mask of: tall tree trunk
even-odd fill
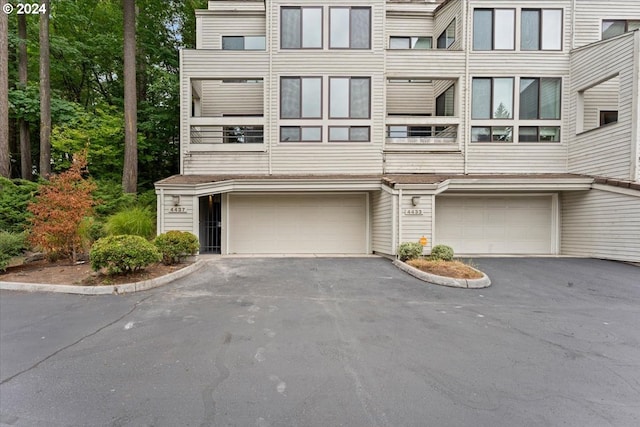
[[[123,0],[124,36],[124,103],[125,147],[124,162],[122,186],[125,193],[136,193],[137,189],[137,108],[136,85],[136,57],[135,0]]]
[[[19,39],[18,46],[18,58],[19,84],[22,89],[26,89],[28,82],[28,68],[27,45],[27,29],[26,14],[17,14],[18,24],[18,35]],[[20,118],[18,123],[20,144],[21,164],[21,176],[23,179],[32,180],[32,170],[31,147],[29,123],[24,118]]]
[[[49,30],[50,0],[42,0],[42,4],[44,4],[46,12],[40,15],[40,28],[39,33],[40,55],[40,149],[40,177],[48,178],[51,172],[51,132],[50,83],[50,63]]]
[[[8,15],[0,11],[0,175],[9,179],[10,175],[9,133],[8,108],[8,65],[9,61],[8,54]],[[0,0],[0,9],[8,2],[5,0]]]

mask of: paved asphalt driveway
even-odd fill
[[[0,300],[0,425],[19,426],[403,426],[640,426],[640,268],[619,263],[581,259],[477,259],[476,264],[493,278],[493,286],[479,291],[429,286],[405,274],[382,258],[219,259],[206,269],[167,286],[131,296],[83,296],[2,292]]]

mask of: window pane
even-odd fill
[[[370,98],[369,93],[370,88],[369,82],[369,78],[351,78],[351,94],[350,98],[351,118],[369,118],[369,113]]]
[[[627,30],[629,31],[633,31],[639,29],[640,29],[640,21],[627,21]]]
[[[472,119],[489,119],[491,116],[491,108],[490,104],[491,98],[491,79],[483,78],[474,78],[472,82]]]
[[[349,115],[349,79],[345,78],[330,78],[330,117],[335,118],[347,118]]]
[[[307,48],[322,48],[322,9],[318,8],[306,8],[302,10],[302,47]]]
[[[514,49],[514,40],[515,18],[515,10],[509,9],[495,9],[494,47],[496,49],[501,49],[510,50]]]
[[[321,141],[321,127],[304,127],[302,128],[301,129],[301,140],[304,141],[318,142]]]
[[[245,43],[244,50],[266,50],[265,37],[263,36],[248,36],[244,38],[244,45]]]
[[[512,118],[513,96],[513,78],[495,78],[493,81],[493,118]]]
[[[222,36],[222,50],[244,50],[244,37],[226,36]]]
[[[349,16],[349,9],[339,8],[330,8],[330,47],[335,48],[348,48],[349,46],[350,21]]]
[[[562,11],[553,9],[551,10],[542,10],[542,49],[561,50],[562,38]]]
[[[489,142],[490,140],[490,127],[472,127],[471,132],[471,141],[474,142]]]
[[[330,127],[329,130],[329,140],[332,141],[348,141],[349,139],[349,128],[347,127]]]
[[[512,137],[513,127],[491,127],[492,141],[495,142],[512,142]]]
[[[351,127],[349,136],[351,141],[369,141],[369,127]]]
[[[625,33],[625,21],[621,20],[605,20],[602,24],[602,39],[605,40],[619,35]]]
[[[540,37],[539,31],[540,27],[540,10],[523,10],[521,14],[521,50],[540,50],[540,45],[539,43]]]
[[[413,37],[411,38],[412,48],[417,49],[431,49],[432,47],[432,41],[431,37]]]
[[[393,138],[406,138],[408,134],[408,127],[406,126],[388,126],[388,137]]]
[[[521,78],[520,83],[520,119],[538,119],[539,91],[539,79],[533,79]]]
[[[390,37],[389,46],[390,49],[408,49],[410,48],[411,38],[409,37]]]
[[[301,46],[300,34],[301,22],[301,13],[300,9],[284,8],[283,7],[281,16],[282,20],[281,37],[281,48],[300,48]]]
[[[560,119],[561,97],[561,79],[547,78],[541,79],[540,88],[540,119]]]
[[[302,78],[302,117],[313,118],[321,117],[321,78]]]
[[[301,137],[300,131],[300,127],[280,127],[280,140],[283,142],[295,142],[300,141]]]
[[[452,85],[444,92],[436,98],[436,116],[454,116],[454,86]]]
[[[362,49],[368,49],[370,46],[370,8],[351,8],[351,48]]]
[[[455,40],[455,18],[442,33],[438,38],[437,43],[437,48],[444,49],[448,48],[452,45]]]
[[[474,9],[473,30],[473,50],[492,50],[492,35],[493,31],[492,26],[492,10],[488,9]]]
[[[538,142],[538,128],[536,127],[520,127],[519,130],[519,142]]]
[[[539,127],[539,140],[542,142],[560,142],[560,127]]]
[[[299,118],[301,110],[300,100],[301,82],[299,78],[281,78],[281,118]]]

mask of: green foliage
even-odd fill
[[[4,231],[0,231],[0,271],[5,271],[9,261],[13,257],[19,255],[25,248],[25,237],[23,233],[12,233]]]
[[[21,179],[10,180],[0,176],[0,230],[17,233],[25,231],[28,224],[28,219],[30,215],[27,209],[29,203],[37,193],[39,184]]]
[[[97,188],[93,194],[97,202],[95,210],[99,217],[105,217],[135,206],[135,195],[123,193],[122,185],[119,181],[105,180],[97,180]]]
[[[108,235],[134,235],[143,237],[149,239],[155,234],[155,222],[154,213],[148,209],[138,207],[134,207],[119,212],[107,218],[105,226],[105,230]]]
[[[397,253],[401,261],[405,261],[417,258],[422,255],[423,250],[423,246],[419,243],[415,242],[402,242],[398,248]]]
[[[173,230],[159,235],[155,238],[154,243],[161,253],[163,262],[164,264],[169,265],[182,261],[185,257],[196,254],[199,248],[198,238],[191,233]]]
[[[110,236],[100,239],[94,243],[91,249],[90,256],[91,267],[95,272],[105,267],[108,274],[125,274],[137,271],[143,269],[149,265],[161,261],[161,255],[153,244],[140,236],[126,235],[120,235],[118,236]]]
[[[440,244],[442,245],[437,245],[432,248],[431,252],[430,259],[435,260],[439,260],[450,261],[454,258],[454,253],[453,249],[449,246]]]

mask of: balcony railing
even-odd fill
[[[191,125],[191,144],[262,144],[264,141],[264,126],[236,126],[232,125],[222,126],[203,125],[195,126]]]

